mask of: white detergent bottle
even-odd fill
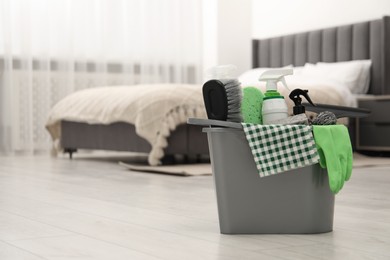
[[[266,91],[264,95],[262,108],[263,124],[272,124],[272,122],[283,119],[286,119],[288,116],[288,110],[287,105],[284,99],[277,90],[277,82],[281,81],[285,87],[289,90],[286,83],[284,76],[293,74],[293,69],[275,69],[265,71],[259,78],[260,81],[266,81]]]

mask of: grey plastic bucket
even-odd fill
[[[216,193],[220,228],[220,232],[224,234],[301,234],[330,232],[333,228],[334,204],[335,195],[331,193],[329,186],[327,172],[317,164],[266,177],[260,178],[251,152],[243,130],[230,128],[211,127],[202,129],[207,133]]]

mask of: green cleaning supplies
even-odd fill
[[[262,124],[262,105],[264,96],[263,94],[258,88],[254,87],[247,87],[243,88],[243,95],[241,107],[241,112],[243,120],[244,123],[261,124]]]
[[[307,125],[279,125],[275,124],[263,125],[250,124],[242,123],[243,129],[254,159],[260,177],[264,177],[311,165],[318,163],[319,156],[312,133],[312,127]]]
[[[262,115],[263,120],[263,124],[270,124],[274,121],[288,118],[288,110],[287,105],[284,99],[277,90],[277,82],[281,81],[286,88],[288,89],[287,85],[285,81],[284,76],[293,74],[293,69],[275,69],[273,70],[267,70],[260,76],[259,81],[266,81],[266,87],[267,91],[265,92],[265,96],[263,100]]]
[[[313,125],[313,133],[319,155],[320,155],[320,166],[323,168],[327,168],[328,173],[329,185],[332,192],[336,194],[342,189],[344,182],[350,179],[352,171],[352,167],[353,157],[349,134],[347,128],[343,125]]]

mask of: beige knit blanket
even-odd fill
[[[61,149],[59,140],[61,135],[60,126],[61,120],[65,120],[93,124],[108,124],[116,122],[126,122],[135,125],[136,133],[150,143],[152,147],[148,160],[150,165],[156,165],[160,164],[160,160],[164,155],[164,149],[167,145],[167,139],[172,131],[179,125],[185,123],[189,117],[206,118],[206,112],[203,104],[202,89],[200,85],[177,84],[152,84],[150,85],[119,86],[91,88],[76,92],[66,97],[59,102],[51,109],[46,126],[54,142],[54,147],[53,151],[58,151]],[[126,140],[130,142],[133,140]]]

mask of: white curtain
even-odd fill
[[[106,85],[149,83],[197,83],[201,81],[202,63],[201,0],[23,0],[0,0],[0,153],[31,152],[50,148],[50,139],[44,127],[49,109],[59,100],[68,94],[80,89]]]

